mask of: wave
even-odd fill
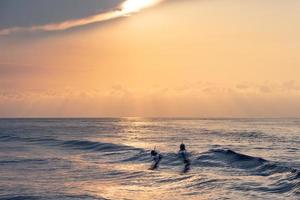
[[[212,149],[207,152],[204,152],[202,155],[198,156],[194,162],[194,166],[205,166],[221,168],[225,168],[230,171],[234,173],[238,172],[240,176],[261,176],[266,177],[266,182],[270,183],[263,186],[247,184],[236,186],[235,185],[234,189],[239,190],[250,191],[248,190],[255,191],[273,193],[291,193],[300,194],[300,172],[298,169],[292,168],[283,163],[275,162],[259,157],[251,156],[239,153],[234,151],[230,149]]]
[[[48,163],[48,160],[44,159],[10,159],[6,160],[0,160],[0,163],[1,165],[10,164],[8,165],[13,164],[19,164],[30,163],[34,163],[41,164]]]
[[[133,151],[142,150],[140,149],[124,145],[110,143],[96,142],[85,140],[68,140],[70,141],[65,141],[60,144],[64,147],[70,147],[74,149],[88,150],[105,152],[109,152],[122,151],[126,150],[128,151],[135,150]]]
[[[296,174],[300,174],[298,169],[295,169],[278,162],[272,162],[260,157],[256,157],[238,153],[230,149],[212,149],[207,152],[203,153],[194,160],[194,164],[201,166],[220,167],[235,168],[242,169],[252,174],[252,175],[269,176],[276,173],[281,173],[290,172]]]
[[[16,196],[12,197],[6,197],[0,198],[2,200],[37,200],[42,199],[42,197],[32,196]]]
[[[239,153],[230,149],[218,148],[214,148],[202,153],[192,153],[191,157],[193,167],[218,167],[237,168],[246,170],[254,175],[269,176],[275,173],[291,172],[296,173],[300,176],[299,170],[289,167],[279,163],[269,161],[263,158]],[[50,146],[54,146],[63,148],[93,152],[100,152],[107,156],[120,154],[125,156],[120,156],[120,159],[116,162],[147,162],[151,159],[149,154],[150,150],[130,146],[121,144],[107,143],[98,141],[82,140],[61,140],[53,138],[40,138],[22,137],[11,135],[0,135],[0,141],[25,141],[31,143],[37,143]],[[177,154],[172,152],[162,152],[163,158],[162,165],[173,166],[181,165],[181,163],[178,159]]]
[[[45,196],[31,196],[29,195],[25,196],[26,195],[20,195],[20,196],[2,197],[0,195],[0,200],[55,200],[59,199],[70,200],[76,200],[80,199],[85,200],[109,200],[107,199],[102,197],[98,197],[89,195],[63,195]]]
[[[109,143],[105,143],[96,141],[82,140],[63,140],[47,137],[49,138],[35,137],[21,137],[13,135],[0,135],[0,141],[4,142],[11,141],[16,142],[18,141],[32,143],[36,143],[45,145],[54,146],[53,145],[62,147],[76,149],[80,150],[101,151],[105,152],[124,151],[130,151],[132,150],[137,151],[141,151],[142,149],[124,145],[120,144]]]
[[[300,194],[300,170],[289,167],[288,164],[270,161],[265,158],[243,154],[230,149],[226,149],[221,147],[217,147],[201,153],[192,152],[190,156],[192,163],[192,170],[190,176],[197,176],[198,169],[204,168],[208,170],[213,169],[225,173],[230,173],[234,174],[238,173],[239,176],[258,176],[265,177],[270,184],[262,185],[241,184],[233,188],[237,190],[247,190],[274,193],[289,193]],[[0,141],[19,141],[37,144],[47,145],[52,147],[85,152],[95,156],[99,155],[101,160],[105,156],[109,162],[120,164],[134,164],[136,163],[146,165],[151,164],[150,150],[121,144],[107,143],[98,141],[84,140],[63,140],[49,137],[45,138],[40,138],[22,137],[11,135],[0,135]],[[182,167],[182,161],[178,158],[176,153],[172,152],[161,152],[163,158],[161,162],[161,166],[162,170],[172,170],[175,168]],[[116,178],[114,179],[123,180],[134,177],[142,177],[146,175],[140,171],[127,173],[118,171],[110,171],[107,175],[101,174],[109,179]],[[48,160],[34,159],[26,159],[12,160],[8,159],[0,161],[0,165],[22,163],[44,164]],[[201,187],[206,184],[214,184],[211,180],[205,181],[201,179],[193,179],[194,181],[191,185],[186,187]],[[158,179],[158,182],[164,183],[180,181],[191,177],[187,176],[186,177],[176,178]],[[29,196],[27,197],[19,197],[5,198],[10,200],[27,199],[44,199],[46,198],[34,197]],[[71,197],[63,199],[73,199]],[[85,199],[94,199],[88,197]],[[50,197],[46,199],[52,199]]]
[[[300,170],[290,167],[286,164],[272,161],[259,157],[252,156],[236,152],[230,149],[225,149],[219,148],[217,149],[211,149],[206,152],[191,155],[192,163],[191,168],[195,171],[191,176],[195,176],[198,168],[205,168],[208,170],[211,168],[217,168],[217,170],[221,172],[228,171],[233,174],[238,174],[240,176],[260,176],[265,177],[269,185],[261,186],[250,185],[236,186],[235,189],[240,190],[248,190],[273,193],[289,193],[300,194]],[[176,153],[162,153],[163,159],[161,162],[161,168],[165,169],[167,168],[182,167],[182,162],[178,158]],[[143,152],[145,153],[137,154],[125,160],[121,162],[149,162],[149,157],[148,151]],[[203,179],[201,178],[198,180],[194,180],[190,187],[197,187],[204,184]],[[173,182],[169,180],[178,181],[171,178],[166,180],[161,180],[164,182]]]
[[[232,150],[228,149],[212,149],[207,152],[202,153],[201,155],[196,158],[196,159],[200,165],[203,162],[209,164],[215,164],[217,168],[219,166],[225,166],[223,167],[229,166],[239,168],[252,168],[260,166],[267,162],[268,161],[264,159],[259,157],[254,157],[247,155],[238,153]]]
[[[3,142],[40,142],[47,143],[56,142],[59,140],[49,137],[24,137],[13,135],[0,135],[0,141]]]
[[[11,135],[0,135],[0,141],[14,141],[19,139],[19,137]]]

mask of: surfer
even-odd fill
[[[153,157],[153,162],[151,168],[150,166],[150,170],[152,170],[157,169],[162,158],[162,155],[156,151],[155,149],[151,151],[151,154],[150,152],[152,159]]]
[[[180,145],[180,149],[178,153],[179,158],[183,160],[183,162],[185,165],[183,171],[184,173],[190,170],[191,161],[190,160],[188,157],[189,157],[188,152],[186,150],[185,144],[181,143]]]

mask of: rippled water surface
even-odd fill
[[[157,199],[167,200],[187,199],[300,199],[300,119],[161,119],[122,118],[118,119],[0,119],[0,199],[30,200],[47,199]],[[182,173],[183,163],[177,157],[178,146],[183,140],[186,145],[192,160],[191,170],[187,173]],[[151,164],[149,153],[155,146],[163,156],[159,169],[153,171],[148,169]]]

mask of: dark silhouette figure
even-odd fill
[[[185,165],[183,171],[184,173],[190,170],[191,161],[190,160],[186,149],[185,144],[181,143],[183,144],[180,144],[180,149],[178,153],[179,158],[183,160],[183,162]]]
[[[159,164],[162,158],[162,155],[155,150],[152,150],[151,153],[150,152],[152,159],[153,157],[153,162],[151,168],[150,166],[150,170],[153,170],[158,168],[159,166]]]

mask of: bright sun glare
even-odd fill
[[[137,12],[143,8],[151,6],[158,2],[160,0],[129,0],[125,1],[122,5],[122,10],[126,13]]]

